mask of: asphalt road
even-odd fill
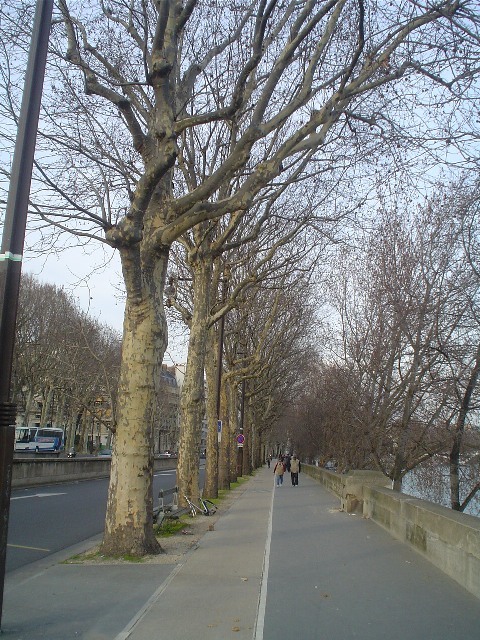
[[[49,485],[13,490],[11,497],[6,566],[7,572],[18,569],[103,532],[108,489],[108,478],[100,479]],[[159,491],[176,485],[176,470],[157,471],[154,478],[154,505]]]

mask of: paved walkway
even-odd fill
[[[304,640],[377,640],[478,640],[480,636],[480,601],[403,544],[396,541],[375,524],[360,517],[339,512],[338,500],[312,479],[300,473],[300,485],[292,488],[287,477],[284,486],[274,489],[272,471],[263,468],[250,480],[243,493],[180,565],[86,566],[45,562],[28,571],[20,571],[7,577],[2,638],[16,640],[224,640],[233,639],[264,640],[300,638]]]

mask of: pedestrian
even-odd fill
[[[286,472],[290,472],[290,461],[291,459],[289,454],[286,454],[283,459],[284,464]]]
[[[279,456],[278,460],[275,465],[274,469],[274,473],[276,481],[276,486],[281,486],[283,483],[283,477],[285,470],[284,464],[281,456]]]
[[[267,465],[270,470],[271,462],[271,456],[269,456],[271,455],[267,456]]]
[[[295,454],[294,454],[290,462],[290,470],[292,486],[298,486],[298,477],[299,473],[301,470],[301,464],[299,460],[299,458],[298,460]]]

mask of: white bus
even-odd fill
[[[46,427],[42,428],[38,427],[16,427],[15,432],[15,451],[31,452],[52,451],[60,451],[64,443],[64,430],[60,428]]]

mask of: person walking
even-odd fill
[[[267,457],[267,461],[268,469],[270,469],[271,463],[271,457],[269,454]]]
[[[279,456],[278,460],[275,465],[274,469],[274,473],[276,482],[276,486],[281,486],[283,483],[283,477],[285,470],[283,460],[281,456]]]
[[[294,454],[290,461],[290,471],[292,486],[298,486],[298,476],[301,469],[301,464],[299,460],[296,456],[295,454]]]

